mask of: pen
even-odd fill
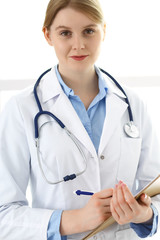
[[[93,195],[95,193],[86,191],[77,190],[73,192],[74,194],[81,195]]]

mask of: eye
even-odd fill
[[[72,33],[70,31],[66,30],[65,31],[61,31],[60,34],[61,36],[68,37],[72,35]]]
[[[84,32],[86,35],[91,35],[96,31],[94,29],[88,28],[90,29],[85,29]]]

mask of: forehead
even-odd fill
[[[81,27],[93,24],[95,25],[99,25],[96,23],[87,16],[88,15],[72,8],[67,7],[69,8],[67,8],[61,9],[57,14],[52,24],[52,27],[55,28],[56,28],[60,25],[68,26],[69,27]]]

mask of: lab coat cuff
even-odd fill
[[[47,236],[47,240],[65,240],[68,238],[65,236],[61,236],[60,231],[60,226],[61,216],[63,211],[61,210],[55,210],[52,214],[48,225]]]
[[[152,224],[142,224],[142,223],[140,224],[130,223],[131,228],[133,229],[140,238],[144,238],[153,236],[157,231],[158,223],[158,212],[156,208],[155,208],[153,204],[151,204],[151,207],[153,211],[153,220]]]

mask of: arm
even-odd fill
[[[54,210],[30,208],[25,195],[30,175],[30,154],[27,141],[23,120],[17,104],[14,98],[7,104],[6,109],[2,113],[0,119],[0,239],[10,240],[11,239],[21,239],[25,240],[32,239],[37,239],[42,240],[46,239],[47,228],[50,217]]]
[[[61,218],[62,212],[62,210],[58,210],[54,211],[50,219],[50,221],[48,227],[47,236],[47,240],[65,240],[68,238],[65,236],[61,236],[59,229],[60,225]]]
[[[110,207],[110,202],[113,190],[114,189],[106,189],[99,192],[97,193],[92,196],[85,207],[81,209],[72,210],[64,211],[58,210],[53,213],[50,220],[48,227],[48,240],[61,239],[61,235],[62,235],[62,239],[66,240],[66,235],[69,235],[77,233],[84,232],[90,230],[92,230],[98,226],[108,218],[111,216]],[[60,221],[60,225],[59,227],[59,223]],[[61,222],[60,220],[61,217]],[[59,230],[60,227],[60,232]]]

